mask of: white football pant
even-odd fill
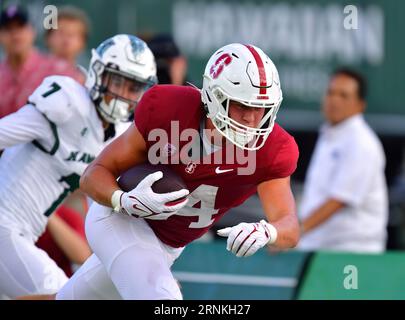
[[[86,217],[86,235],[89,243],[94,253],[79,269],[58,293],[55,299],[67,299],[71,300],[82,299],[128,299],[155,300],[162,299],[166,300],[183,299],[177,282],[173,276],[170,268],[184,248],[173,248],[162,243],[156,236],[144,219],[135,218],[119,213],[114,213],[111,208],[102,206],[97,203],[93,203]]]
[[[29,231],[18,225],[3,218],[0,221],[0,299],[13,299],[19,296],[39,294],[54,294],[66,283],[68,279],[63,270],[59,268],[55,262],[50,258],[46,252],[35,246],[36,239]]]

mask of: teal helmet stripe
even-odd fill
[[[97,47],[96,52],[100,55],[98,56],[102,57],[105,51],[109,48],[115,44],[113,39],[111,38],[109,39],[108,39],[103,42]]]
[[[134,56],[138,56],[136,55],[141,54],[145,51],[146,46],[145,43],[138,38],[134,36],[130,35],[128,35],[130,42],[131,46]]]

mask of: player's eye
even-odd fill
[[[254,108],[241,104],[237,104],[237,108],[240,110],[245,111],[252,111],[257,109],[259,108]]]
[[[130,85],[129,90],[132,93],[137,93],[141,92],[144,88],[144,85],[140,83],[136,82],[132,82]]]
[[[116,87],[118,87],[122,85],[123,83],[123,78],[120,76],[116,75],[112,75],[111,78],[111,84]]]

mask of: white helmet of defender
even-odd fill
[[[217,50],[211,57],[206,66],[203,78],[202,101],[207,111],[207,115],[212,121],[217,130],[230,141],[244,150],[257,150],[262,147],[273,128],[277,112],[282,101],[282,94],[278,72],[273,62],[262,50],[255,46],[235,43],[224,46]],[[265,108],[265,113],[257,128],[248,127],[230,118],[229,113],[229,104],[230,100],[236,101],[246,106],[254,108]]]
[[[128,121],[135,107],[141,96],[148,88],[157,83],[155,59],[151,51],[143,40],[131,35],[121,34],[110,38],[101,43],[97,48],[92,50],[92,56],[89,67],[85,85],[88,89],[91,97],[103,118],[108,122],[113,123],[124,121]],[[129,83],[131,90],[139,92],[137,100],[131,100],[123,96],[116,90],[111,90],[112,84],[116,87],[122,86],[125,82]]]

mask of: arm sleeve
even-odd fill
[[[0,150],[18,144],[30,142],[35,140],[48,141],[53,140],[53,135],[49,123],[42,113],[36,109],[33,105],[27,104],[16,112],[0,119]]]
[[[28,99],[29,103],[33,104],[41,113],[45,115],[48,120],[56,124],[61,124],[70,120],[75,114],[74,104],[71,103],[70,95],[78,94],[70,88],[69,84],[72,80],[69,78],[58,76],[51,76],[44,79],[40,86],[34,91]],[[69,93],[69,88],[71,89]]]
[[[341,155],[338,165],[335,171],[337,176],[330,183],[330,197],[341,201],[352,206],[358,206],[363,200],[369,189],[375,174],[384,170],[384,166],[378,155],[369,148],[360,145],[354,148],[346,149],[346,152]]]
[[[276,157],[268,168],[266,174],[267,178],[266,180],[282,178],[285,178],[292,175],[296,169],[299,156],[299,152],[297,144],[292,136],[288,136],[284,143],[281,146],[277,153]]]
[[[171,137],[172,131],[172,121],[177,121],[180,130],[188,129],[191,123],[199,122],[202,110],[200,93],[195,88],[183,86],[156,85],[146,91],[136,107],[134,117],[136,126],[146,142],[148,143],[148,136],[156,129],[162,130],[166,131],[168,137]]]
[[[156,95],[155,92],[155,87],[150,88],[142,97],[135,109],[134,121],[137,128],[143,137],[145,141],[148,141],[148,137],[149,133],[152,128],[153,123],[150,123],[151,117],[151,113],[153,112],[154,104],[154,100]]]

